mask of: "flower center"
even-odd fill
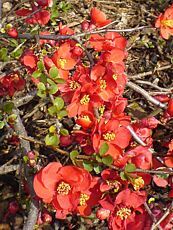
[[[88,104],[90,100],[90,99],[89,95],[84,95],[80,101],[81,104],[84,105]]]
[[[115,133],[111,132],[106,132],[108,133],[104,134],[103,135],[104,140],[109,141],[113,141],[114,140],[116,136]]]
[[[86,202],[89,198],[90,197],[86,194],[81,194],[80,197],[80,205],[82,206],[86,205]]]
[[[102,116],[104,112],[105,108],[105,105],[100,105],[102,106],[99,106],[98,110],[100,114],[100,116]]]
[[[101,89],[105,89],[107,85],[105,80],[100,80],[100,87]]]
[[[120,185],[121,185],[120,182],[119,182],[116,180],[106,180],[106,182],[111,188],[112,190],[113,188],[115,193],[119,191]]]
[[[67,63],[67,60],[62,58],[59,59],[59,64],[61,68],[64,68],[66,63]]]
[[[144,181],[142,177],[137,177],[139,178],[134,179],[133,183],[132,183],[135,190],[138,190],[144,186]]]
[[[80,84],[78,82],[74,81],[70,81],[70,89],[74,90],[80,87]]]
[[[173,19],[168,19],[170,20],[163,20],[162,23],[164,26],[167,26],[172,28],[173,26]]]
[[[118,211],[117,211],[116,215],[120,217],[121,220],[127,219],[130,215],[131,214],[131,210],[128,208],[122,208]]]
[[[84,115],[83,115],[78,118],[83,119],[87,121],[91,121],[89,117],[90,116]]]
[[[68,195],[70,190],[71,190],[71,187],[68,183],[62,182],[58,185],[57,190],[58,194],[64,195]]]
[[[117,80],[118,76],[117,74],[113,74],[113,76],[112,76],[115,81]]]

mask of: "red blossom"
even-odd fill
[[[164,13],[161,13],[155,23],[155,27],[160,29],[161,36],[165,39],[169,39],[170,36],[173,35],[173,5],[170,6],[170,7],[166,9]]]
[[[33,50],[29,49],[28,49],[26,50],[25,50],[20,58],[20,62],[25,66],[26,66],[26,67],[30,73],[34,72],[36,70],[37,64],[38,59],[34,53]]]
[[[56,218],[65,218],[67,213],[74,211],[79,203],[80,199],[81,191],[86,191],[90,187],[92,179],[91,175],[85,170],[74,166],[66,166],[62,167],[61,163],[55,162],[49,164],[36,174],[34,178],[34,189],[37,195],[42,198],[44,202],[48,203],[52,203],[57,212],[56,213]]]
[[[90,12],[91,19],[91,23],[92,23],[98,27],[101,27],[106,25],[110,23],[112,21],[107,19],[106,20],[106,15],[101,11],[95,7],[91,9],[91,14]]]

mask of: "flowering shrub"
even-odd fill
[[[47,131],[44,145],[54,151],[67,155],[69,159],[65,161],[58,157],[56,162],[47,157],[47,162],[42,161],[40,155],[28,150],[24,158],[25,164],[31,169],[35,170],[33,182],[33,186],[35,193],[34,200],[39,201],[43,206],[38,215],[37,224],[51,223],[53,212],[57,212],[54,216],[58,219],[67,219],[67,215],[79,216],[87,218],[94,213],[99,220],[107,220],[109,229],[116,230],[135,229],[139,230],[151,229],[154,220],[155,225],[159,219],[158,217],[164,211],[151,202],[152,194],[148,194],[147,190],[149,186],[167,189],[168,204],[173,195],[172,171],[168,169],[173,167],[173,139],[168,141],[165,145],[166,153],[161,160],[153,150],[153,134],[161,122],[152,115],[136,121],[127,111],[128,101],[124,96],[124,92],[129,80],[126,73],[125,61],[128,56],[127,47],[127,39],[116,31],[96,32],[100,29],[107,28],[111,22],[102,11],[95,7],[91,9],[90,20],[86,20],[81,23],[81,29],[87,39],[83,43],[78,37],[84,36],[59,23],[58,35],[54,35],[49,31],[42,28],[51,21],[50,7],[54,8],[54,2],[50,0],[38,1],[30,1],[30,8],[22,8],[15,11],[18,17],[25,17],[25,21],[29,26],[35,24],[40,26],[38,45],[39,51],[33,46],[24,48],[18,60],[29,77],[29,82],[37,91],[37,96],[44,100],[50,99],[47,110],[48,116],[54,120],[56,124],[51,125]],[[7,96],[12,97],[16,92],[25,89],[26,82],[17,71],[0,78],[0,96]],[[173,6],[171,6],[159,16],[154,26],[160,29],[161,36],[167,40],[173,33]],[[160,118],[167,122],[173,115],[173,99],[164,95],[157,95],[151,99],[166,109]],[[5,31],[12,39],[27,38],[13,27]],[[173,214],[169,213],[160,224],[165,229],[172,229],[171,218]],[[7,124],[13,128],[15,117],[8,117]],[[5,125],[4,121],[0,121],[3,127]],[[158,212],[158,216],[150,213]],[[3,112],[8,112],[6,108]]]

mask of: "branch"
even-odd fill
[[[160,71],[172,68],[173,66],[172,64],[164,66],[157,68],[156,68],[152,71],[151,71],[140,73],[136,75],[128,76],[129,79],[139,79],[146,76],[153,75],[156,71]]]
[[[19,167],[19,163],[18,165],[5,165],[0,167],[0,175],[2,175],[13,172],[19,169],[20,165]]]
[[[35,200],[35,195],[36,197],[33,187],[33,177],[34,176],[30,175],[29,169],[30,171],[30,167],[25,164],[25,169],[24,167],[25,174],[28,184],[31,195],[31,202],[29,214],[27,220],[24,225],[23,230],[34,229],[35,224],[37,220],[38,212],[38,202],[39,201]],[[19,134],[27,136],[27,133],[20,117],[18,109],[13,109],[13,113],[17,115],[16,124],[15,122],[14,128],[17,134]],[[20,142],[21,147],[24,151],[24,155],[31,150],[30,145],[30,143],[26,140],[21,139]]]
[[[143,96],[143,97],[147,99],[147,101],[148,101],[157,106],[163,109],[164,108],[166,108],[166,104],[161,103],[161,102],[149,95],[149,93],[139,86],[134,83],[133,83],[129,81],[126,83],[127,86]]]

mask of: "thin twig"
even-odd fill
[[[155,105],[161,108],[166,108],[166,104],[161,103],[161,102],[154,98],[150,95],[149,94],[148,92],[139,86],[134,83],[133,83],[129,81],[126,83],[127,87],[128,87],[139,93],[150,102]]]
[[[19,164],[15,165],[5,165],[0,167],[0,175],[2,175],[13,172],[19,169]]]
[[[154,226],[152,226],[151,230],[155,230],[159,225],[170,213],[173,207],[173,200],[170,206],[163,215],[157,222]]]
[[[138,80],[134,82],[144,85],[142,84],[147,85],[148,85],[161,91],[168,92],[170,92],[170,94],[173,89],[173,87],[169,88],[165,89],[167,88],[160,87],[157,85],[151,82],[147,81]]]
[[[155,225],[157,222],[157,220],[155,216],[154,216],[147,203],[145,202],[144,204],[145,208],[152,220]],[[158,229],[161,230],[162,230],[162,227],[159,225],[158,224]]]
[[[23,230],[34,229],[35,224],[37,220],[38,212],[38,202],[35,198],[35,192],[33,186],[33,177],[30,173],[29,171],[30,169],[28,165],[26,163],[24,168],[25,174],[29,188],[31,196],[31,200],[30,209],[27,220],[24,224]],[[17,109],[13,109],[13,113],[17,115],[16,123],[15,123],[14,127],[17,134],[21,134],[22,135],[27,136],[27,133],[21,119],[19,114],[19,110],[16,108]],[[29,141],[22,139],[20,139],[20,143],[21,147],[24,151],[24,155],[31,150]]]
[[[152,71],[145,72],[134,75],[128,76],[129,79],[138,79],[142,78],[146,76],[153,75],[155,72],[164,70],[168,69],[173,68],[173,65],[171,64],[169,65],[164,66],[157,68],[156,68]]]

